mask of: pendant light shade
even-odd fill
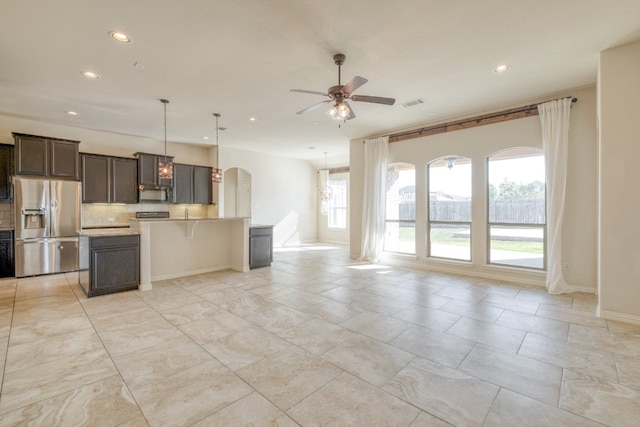
[[[215,160],[215,164],[212,170],[212,174],[211,178],[214,183],[222,183],[222,169],[219,168],[219,118],[222,116],[218,113],[213,113],[216,120],[216,143]]]
[[[173,163],[167,159],[167,142],[166,119],[166,107],[169,102],[167,99],[159,99],[163,103],[164,109],[164,160],[158,162],[158,177],[161,179],[172,179],[173,175]]]

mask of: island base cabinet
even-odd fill
[[[132,235],[128,236],[80,236],[80,267],[79,280],[81,285],[88,297],[124,291],[137,289],[140,282],[140,260],[139,235]]]
[[[263,267],[271,265],[273,257],[273,226],[251,226],[249,230],[249,265],[251,269]]]

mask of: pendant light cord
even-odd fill
[[[215,165],[217,171],[219,168],[219,119],[221,115],[217,113],[212,114],[215,116],[216,120],[216,160]]]
[[[160,100],[164,105],[164,155],[165,165],[167,162],[167,116],[166,112],[167,104],[170,102],[166,99],[162,99]]]

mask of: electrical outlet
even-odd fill
[[[563,264],[563,270],[567,271],[571,270],[571,262],[567,261],[564,261]]]

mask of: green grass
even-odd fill
[[[509,241],[505,241],[493,240],[491,245],[491,249],[498,250],[503,250],[536,254],[543,254],[544,247],[542,242],[527,242]]]
[[[464,228],[434,228],[431,230],[432,236],[432,242],[436,244],[442,244],[468,247],[470,244],[470,239],[467,237],[456,237],[454,233],[468,231]],[[493,240],[491,243],[491,249],[496,250],[503,250],[521,252],[536,254],[543,254],[544,247],[542,242],[512,241]],[[399,240],[411,242],[415,240],[415,227],[400,227],[399,232]]]
[[[491,249],[496,250],[503,250],[539,254],[543,253],[543,242],[517,241],[492,240],[491,245]],[[435,228],[431,230],[432,234],[432,242],[442,244],[465,246],[469,245],[470,239],[465,237],[456,237],[455,233],[468,231],[464,228]]]

